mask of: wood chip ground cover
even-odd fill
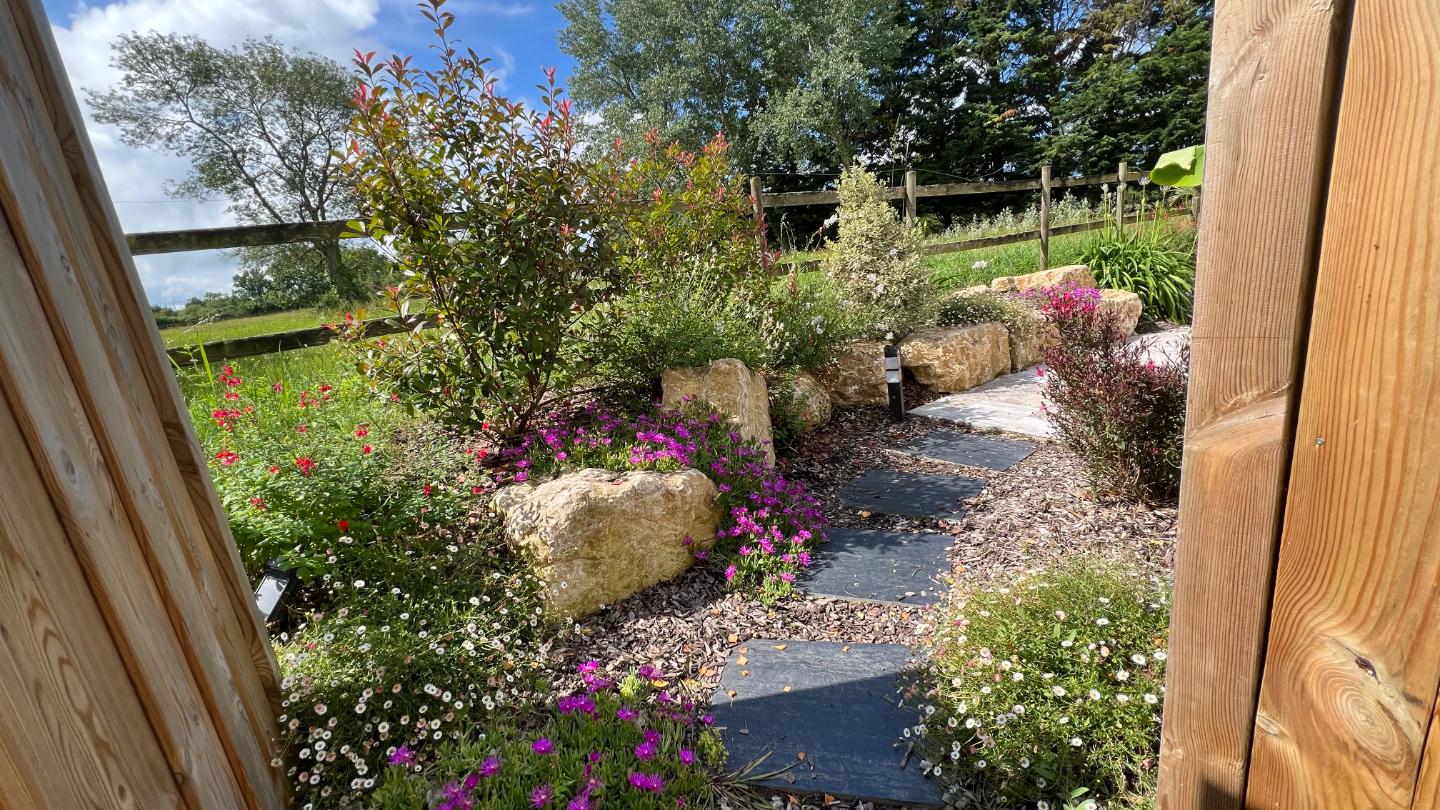
[[[1094,496],[1075,457],[1057,445],[1043,443],[1035,453],[1008,471],[998,472],[914,458],[897,450],[933,429],[954,430],[954,424],[918,417],[893,423],[883,408],[840,409],[829,426],[806,437],[780,459],[786,474],[807,484],[821,501],[832,526],[950,534],[957,540],[950,555],[956,583],[979,583],[1078,553],[1092,553],[1133,563],[1167,577],[1172,560],[1177,516],[1175,504],[1137,505],[1111,502]],[[726,593],[717,574],[698,566],[675,580],[650,589],[567,628],[556,640],[552,657],[553,676],[561,688],[580,686],[574,667],[593,658],[620,672],[648,664],[672,677],[668,687],[677,697],[703,706],[715,690],[727,653],[757,638],[912,644],[916,624],[927,619],[924,608],[799,595],[769,608],[742,595]],[[987,479],[987,489],[967,503],[966,515],[957,520],[903,517],[859,511],[840,506],[838,489],[871,468],[958,474]],[[781,807],[851,807],[840,802],[786,797]]]

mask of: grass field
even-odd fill
[[[161,336],[165,346],[169,348],[311,328],[337,321],[343,316],[339,313],[324,313],[315,309],[303,309],[236,318],[195,325],[166,328],[161,330]],[[383,308],[374,308],[365,310],[365,318],[383,317],[394,312]]]

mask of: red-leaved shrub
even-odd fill
[[[1039,291],[1031,296],[1052,324],[1051,337],[1044,352],[1045,395],[1049,401],[1046,412],[1059,440],[1080,458],[1093,484],[1123,497],[1142,499],[1162,499],[1176,496],[1179,488],[1189,364],[1188,350],[1171,363],[1157,363],[1148,356],[1144,346],[1126,341],[1112,315],[1098,308],[1100,292],[1091,288],[1057,287]]]

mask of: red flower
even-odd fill
[[[313,459],[307,456],[303,456],[295,459],[295,463],[303,475],[309,476],[316,463]]]
[[[479,486],[472,486],[471,491],[473,495],[479,495],[484,492],[484,488]]]
[[[340,519],[337,524],[341,532],[348,532],[349,526],[349,521],[346,519]]]
[[[369,436],[368,424],[362,424],[356,428],[354,435],[361,438]]]
[[[223,450],[215,453],[215,458],[221,462],[225,466],[229,466],[235,463],[238,459],[238,454],[230,450]]]
[[[279,393],[283,391],[284,386],[283,382],[276,382],[271,385],[272,391]]]
[[[430,484],[425,484],[422,488],[423,494],[428,498],[431,494],[432,488]]]
[[[263,510],[267,508],[267,504],[263,498],[258,496],[250,498],[250,503],[257,508]]]
[[[362,446],[362,454],[367,455],[371,454],[373,450],[373,447],[369,445]]]
[[[272,465],[269,467],[269,471],[272,475],[278,473],[279,469],[277,465]]]
[[[304,423],[297,425],[296,431],[300,433],[304,433],[308,432],[308,427]]]
[[[224,398],[228,400],[239,400],[240,398],[239,394],[232,391],[233,392],[225,392]]]

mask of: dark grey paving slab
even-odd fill
[[[844,798],[900,804],[911,807],[940,807],[941,788],[921,774],[918,751],[901,767],[907,750],[899,742],[904,728],[917,722],[913,709],[896,707],[895,678],[905,667],[909,652],[903,645],[754,640],[735,648],[725,666],[711,708],[729,753],[728,768],[734,769],[765,755],[756,773],[772,772],[793,764],[793,768],[760,784],[795,793],[825,793]]]
[[[965,476],[942,474],[908,473],[891,470],[872,470],[842,487],[839,493],[842,504],[858,509],[914,517],[958,517],[963,514],[962,500],[974,497],[983,489],[985,481]]]
[[[1033,453],[1036,447],[1033,443],[956,431],[939,430],[926,434],[900,451],[908,454],[946,462],[999,471],[1008,469]]]
[[[955,538],[941,534],[924,534],[839,528],[827,530],[829,541],[818,548],[812,564],[801,578],[802,588],[812,594],[915,604],[932,604],[939,600],[940,589],[934,579],[938,573],[949,569],[948,551]]]

